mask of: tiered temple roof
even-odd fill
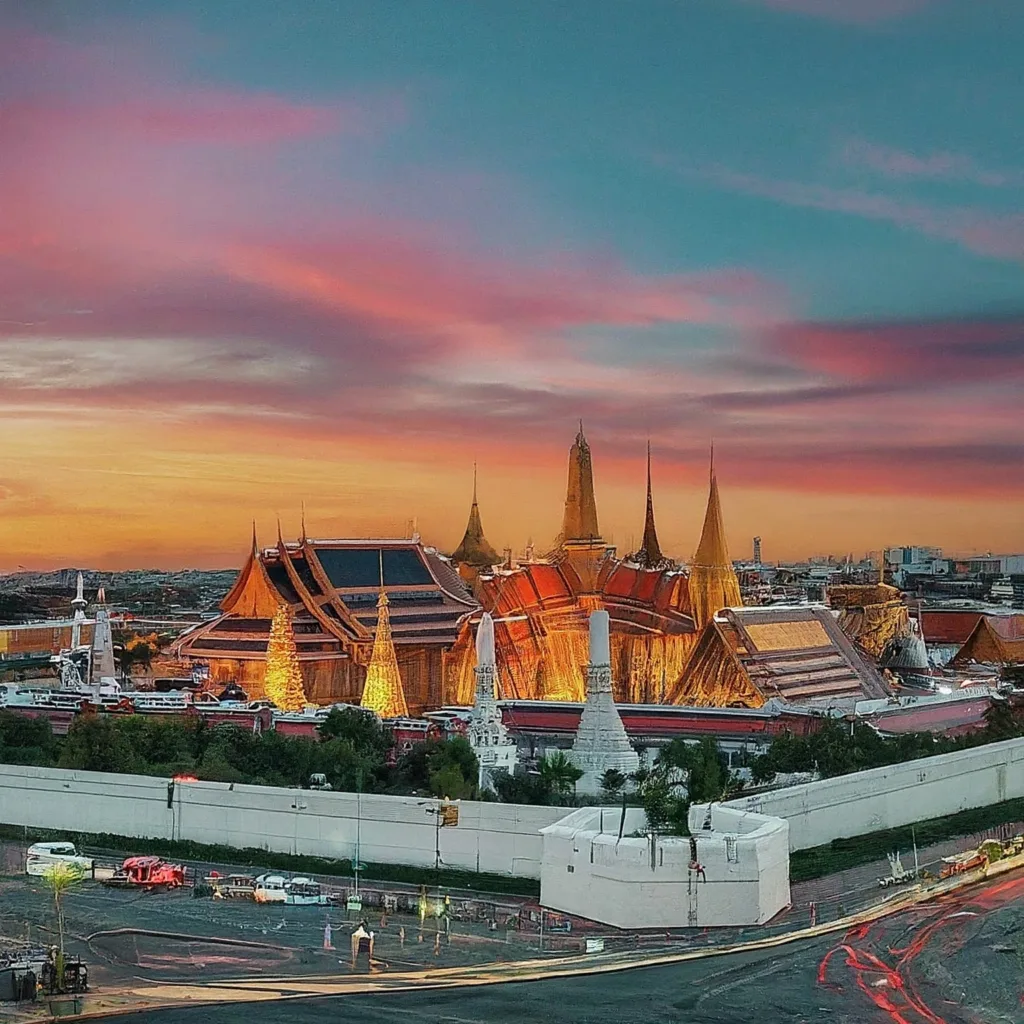
[[[774,697],[796,704],[827,705],[887,695],[889,689],[876,669],[857,651],[826,608],[818,606],[786,608],[769,606],[761,608],[733,608],[717,613],[701,635],[685,673],[671,696],[673,702],[701,707],[717,706],[758,708]]]
[[[827,588],[827,599],[831,608],[838,610],[838,621],[845,634],[874,659],[879,659],[893,640],[909,635],[910,629],[908,609],[898,588],[880,582],[866,585],[837,585]]]
[[[462,616],[477,606],[450,562],[416,540],[311,540],[303,536],[297,543],[286,543],[279,534],[277,546],[259,549],[254,535],[249,555],[231,591],[221,604],[222,615],[185,633],[175,644],[179,658],[209,663],[213,682],[236,681],[253,696],[260,696],[272,617],[282,603],[291,613],[297,652],[308,697],[318,702],[359,701],[377,627],[381,567],[391,615],[390,624],[409,703],[414,709],[443,704],[444,652],[454,643]]]

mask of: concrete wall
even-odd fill
[[[787,819],[791,851],[823,845],[835,839],[882,830],[1024,796],[1024,739],[1017,739],[801,785],[730,801],[726,806]]]
[[[618,839],[620,808],[582,808],[543,830],[544,848],[541,872],[541,901],[544,906],[622,928],[648,928],[738,926],[765,923],[790,903],[788,833],[785,821],[720,806],[711,809],[711,829],[704,829],[707,807],[691,808],[691,830],[695,835],[698,862],[705,870],[702,878],[691,868],[691,843],[688,838],[668,837],[629,838],[629,833],[645,828],[644,812],[638,808],[628,810],[623,839]]]
[[[436,839],[444,867],[539,878],[542,841],[539,830],[564,816],[564,808],[461,802],[459,826],[435,830],[435,817],[427,812],[437,801],[402,797],[333,793],[204,782],[179,783],[174,786],[173,807],[168,807],[168,780],[151,777],[0,765],[0,822],[42,829],[76,830],[136,837],[163,838],[332,858],[354,858],[358,839],[361,861],[434,867]]]

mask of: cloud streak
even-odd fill
[[[1001,260],[1024,261],[1024,214],[999,215],[969,207],[937,207],[854,188],[841,188],[795,181],[766,178],[716,166],[701,173],[705,178],[720,187],[751,196],[767,199],[789,206],[844,214],[886,223],[930,237],[955,243],[976,254]]]
[[[892,147],[881,146],[864,139],[855,138],[846,141],[840,149],[839,158],[847,167],[869,170],[893,179],[911,181],[918,180],[973,184],[991,188],[1018,187],[1024,184],[1024,173],[1017,171],[987,169],[970,157],[962,154],[947,152],[936,152],[922,156]]]

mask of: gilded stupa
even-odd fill
[[[692,613],[698,629],[703,628],[721,609],[742,606],[739,583],[728,554],[717,482],[712,453],[708,501],[700,541],[690,568],[688,586]]]
[[[409,712],[403,688],[390,626],[389,603],[383,580],[383,561],[381,561],[381,584],[377,606],[377,622],[371,659],[367,669],[365,684],[360,702],[361,706],[375,712],[383,719],[408,717]]]

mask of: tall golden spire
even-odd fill
[[[452,560],[473,570],[487,569],[499,563],[500,557],[486,539],[483,531],[477,498],[477,468],[474,462],[473,494],[468,523],[464,536],[459,546],[452,555]]]
[[[561,542],[601,542],[594,489],[590,447],[585,437],[581,420],[578,434],[569,454],[568,479]]]
[[[391,631],[387,597],[385,593],[381,549],[380,556],[380,592],[377,606],[378,616],[372,653],[361,700],[361,706],[372,710],[385,719],[407,717],[409,713],[400,675]]]
[[[657,537],[654,518],[651,471],[651,457],[650,444],[648,440],[647,451],[647,482],[645,519],[642,544],[640,549],[635,557],[637,563],[647,568],[656,568],[665,562]]]
[[[720,609],[742,605],[738,581],[728,555],[719,494],[714,468],[712,447],[710,470],[709,497],[700,540],[690,569],[689,588],[692,609],[697,626],[701,629]]]
[[[280,710],[288,712],[302,711],[306,702],[302,676],[298,658],[291,617],[288,607],[282,603],[273,617],[266,655],[264,686],[266,695]]]

